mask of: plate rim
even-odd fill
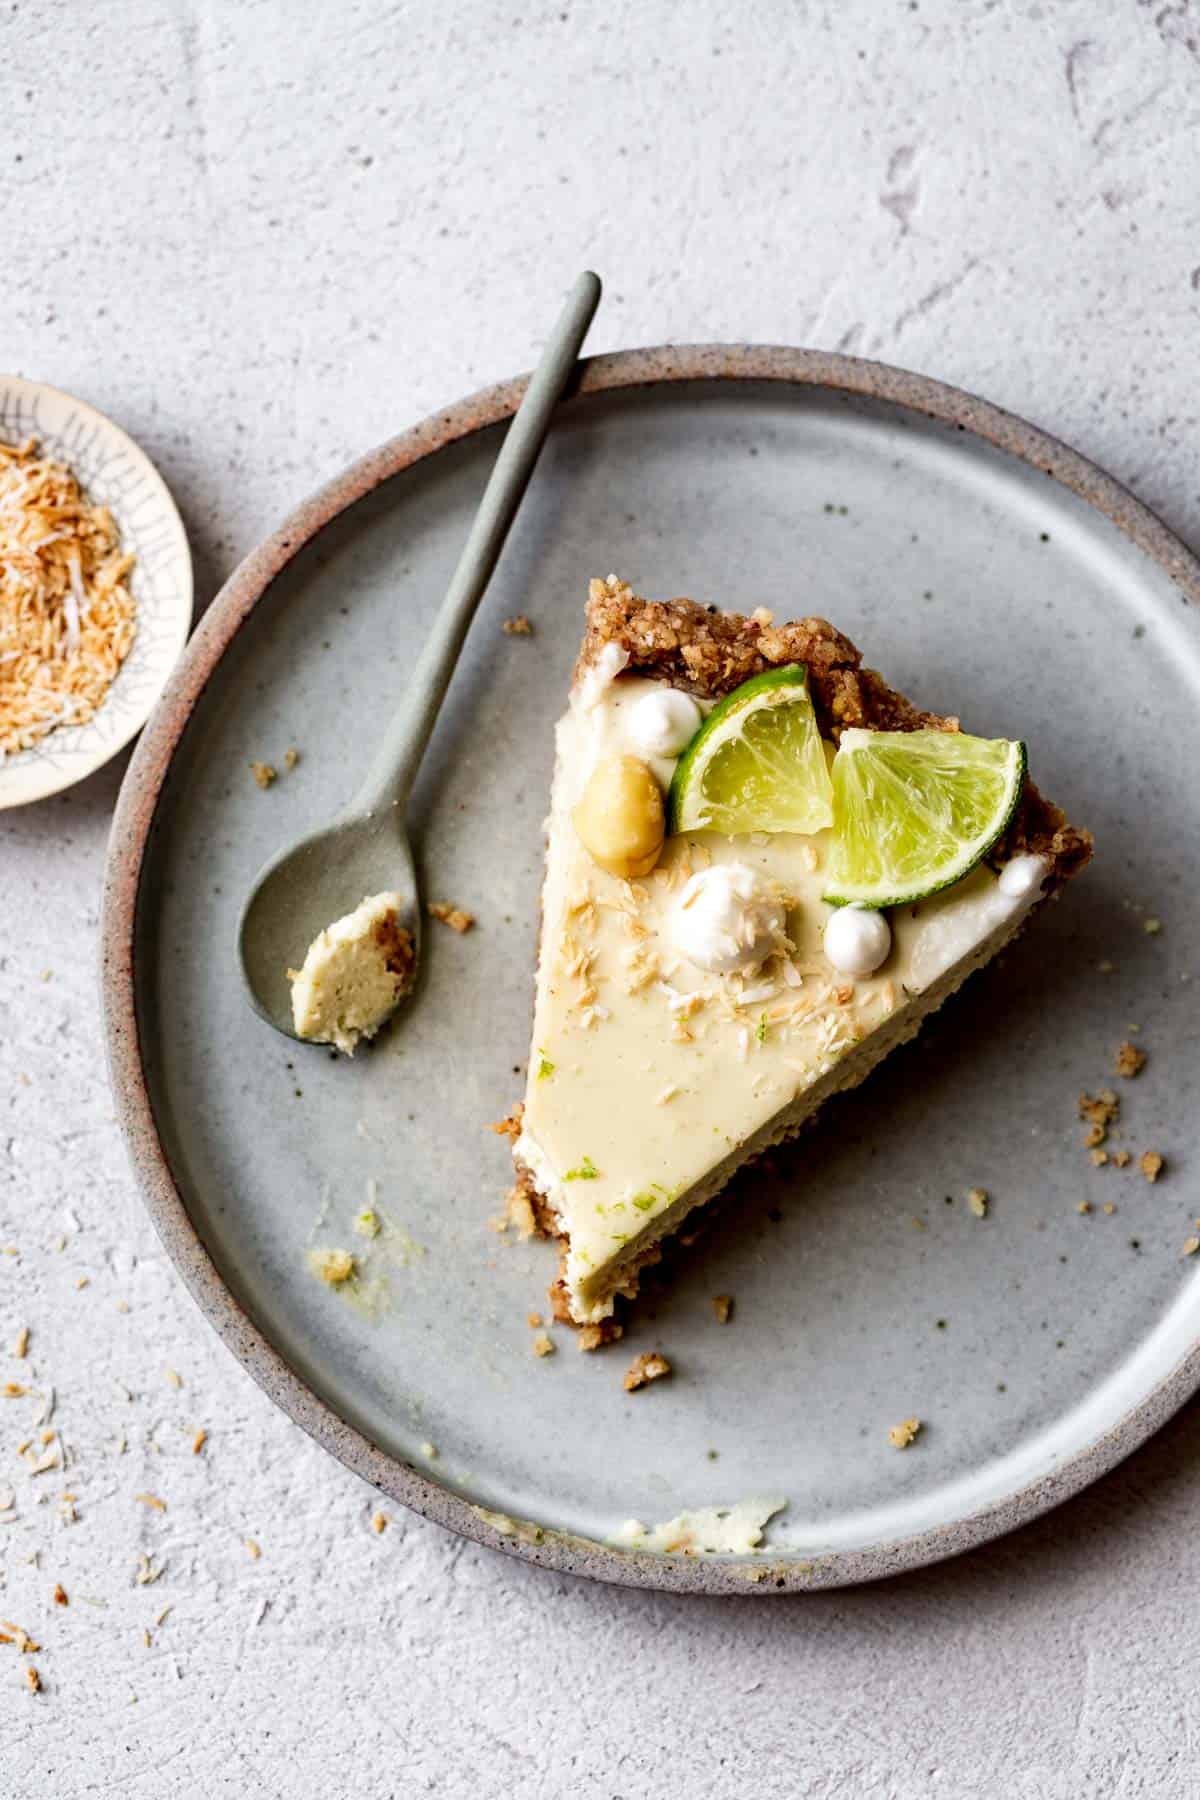
[[[142,1057],[136,1005],[138,908],[143,868],[162,790],[195,706],[227,650],[277,576],[329,523],[382,484],[435,453],[513,415],[529,380],[527,374],[490,385],[429,416],[358,459],[305,500],[239,564],[208,609],[154,707],[121,785],[106,859],[101,926],[102,998],[106,1051],[117,1114],[142,1199],[170,1259],[201,1311],[245,1369],[293,1422],[355,1473],[416,1513],[461,1536],[560,1572],[627,1586],[678,1592],[762,1594],[853,1585],[925,1566],[1002,1536],[1079,1492],[1142,1444],[1200,1387],[1200,1336],[1169,1373],[1114,1423],[1051,1472],[958,1520],[893,1542],[812,1558],[761,1551],[738,1557],[675,1557],[613,1547],[491,1513],[378,1447],[314,1391],[232,1296],[193,1225],[157,1129]],[[581,362],[566,401],[670,383],[773,382],[892,403],[968,433],[1047,475],[1107,517],[1176,584],[1185,602],[1200,606],[1200,560],[1153,511],[1091,460],[1039,427],[965,390],[895,366],[820,350],[740,343],[656,346],[601,354]]]
[[[49,766],[41,782],[34,782],[32,791],[5,796],[3,776],[4,763],[0,763],[0,811],[12,810],[44,800],[70,789],[97,772],[128,746],[154,711],[186,647],[195,607],[195,580],[189,538],[180,510],[166,481],[147,451],[115,420],[88,401],[52,383],[0,370],[0,387],[23,390],[32,397],[47,395],[56,403],[65,403],[124,449],[143,472],[167,522],[177,539],[173,554],[178,560],[180,575],[180,595],[177,624],[171,642],[171,660],[152,694],[129,710],[112,740],[98,745],[77,764],[56,774]],[[120,505],[112,507],[120,523]]]

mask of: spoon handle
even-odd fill
[[[391,805],[404,807],[470,624],[497,561],[540,452],[555,408],[571,375],[601,295],[601,282],[594,273],[586,272],[579,277],[556,324],[501,447],[461,556],[398,709],[352,809],[365,812]]]

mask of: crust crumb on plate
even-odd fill
[[[610,1318],[597,1323],[577,1327],[577,1347],[582,1352],[593,1352],[619,1340],[624,1334],[624,1327]],[[562,1315],[563,1322],[574,1324],[568,1312]],[[560,1316],[556,1310],[556,1317]]]
[[[644,1352],[636,1356],[625,1373],[622,1384],[625,1391],[634,1392],[652,1382],[668,1376],[672,1371],[672,1367],[668,1360],[659,1352]]]
[[[543,1332],[532,1341],[532,1350],[535,1357],[544,1358],[554,1354],[556,1348],[554,1342],[547,1333]]]
[[[888,1429],[888,1441],[895,1449],[904,1449],[911,1445],[921,1431],[923,1422],[915,1415]]]
[[[1147,1061],[1146,1053],[1130,1042],[1125,1040],[1118,1048],[1115,1059],[1116,1074],[1124,1078],[1131,1079],[1139,1073]]]
[[[1095,1097],[1083,1092],[1079,1095],[1078,1107],[1080,1117],[1094,1125],[1106,1128],[1115,1122],[1119,1114],[1120,1102],[1116,1093],[1110,1089],[1099,1089]]]
[[[473,914],[451,902],[439,901],[429,903],[427,909],[430,915],[437,920],[447,925],[458,934],[464,934],[470,930],[476,922]]]
[[[726,1294],[719,1294],[712,1297],[712,1305],[717,1322],[723,1325],[728,1323],[732,1315],[734,1303],[733,1296]]]
[[[533,625],[525,615],[516,615],[503,621],[502,630],[506,635],[513,636],[528,637],[533,635]]]
[[[1145,1151],[1139,1159],[1139,1168],[1146,1181],[1152,1184],[1158,1180],[1165,1166],[1165,1159],[1160,1153],[1153,1151]]]
[[[505,1136],[514,1142],[521,1133],[524,1102],[517,1102],[504,1118],[490,1122],[488,1129],[498,1135]]]

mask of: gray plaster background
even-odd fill
[[[1198,543],[1195,346],[1200,265],[1200,6],[1185,0],[841,0],[841,4],[465,3],[5,3],[0,11],[0,365],[74,390],[116,417],[156,458],[188,521],[202,602],[285,509],[354,455],[451,397],[526,366],[570,276],[590,262],[608,281],[593,349],[676,339],[757,339],[854,349],[977,389],[1080,445]],[[0,1529],[0,1611],[42,1640],[43,1695],[25,1693],[15,1651],[0,1644],[0,1798],[117,1794],[130,1797],[575,1793],[588,1796],[1183,1795],[1196,1792],[1200,1604],[1200,1410],[1194,1407],[1100,1487],[1022,1534],[955,1563],[869,1590],[767,1603],[670,1598],[585,1587],[463,1545],[405,1515],[373,1533],[374,1497],[277,1416],[203,1323],[164,1261],[131,1187],[102,1069],[94,964],[100,870],[119,766],[63,797],[0,819],[0,1246],[0,1350],[28,1322],[32,1357],[0,1374],[54,1384],[79,1521],[59,1519],[60,1474],[29,1480],[13,1459],[27,1403],[1,1400],[0,1484],[17,1488],[17,1523]],[[167,1565],[153,1586],[134,1582],[141,1551]],[[143,1490],[169,1500],[162,1516],[133,1500]],[[196,1425],[212,1432],[204,1456],[189,1453]]]

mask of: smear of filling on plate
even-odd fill
[[[96,715],[133,643],[136,631],[136,604],[127,582],[136,558],[124,549],[110,509],[91,503],[69,467],[42,456],[33,438],[17,446],[0,442],[0,757],[32,748],[60,725],[84,725]]]

